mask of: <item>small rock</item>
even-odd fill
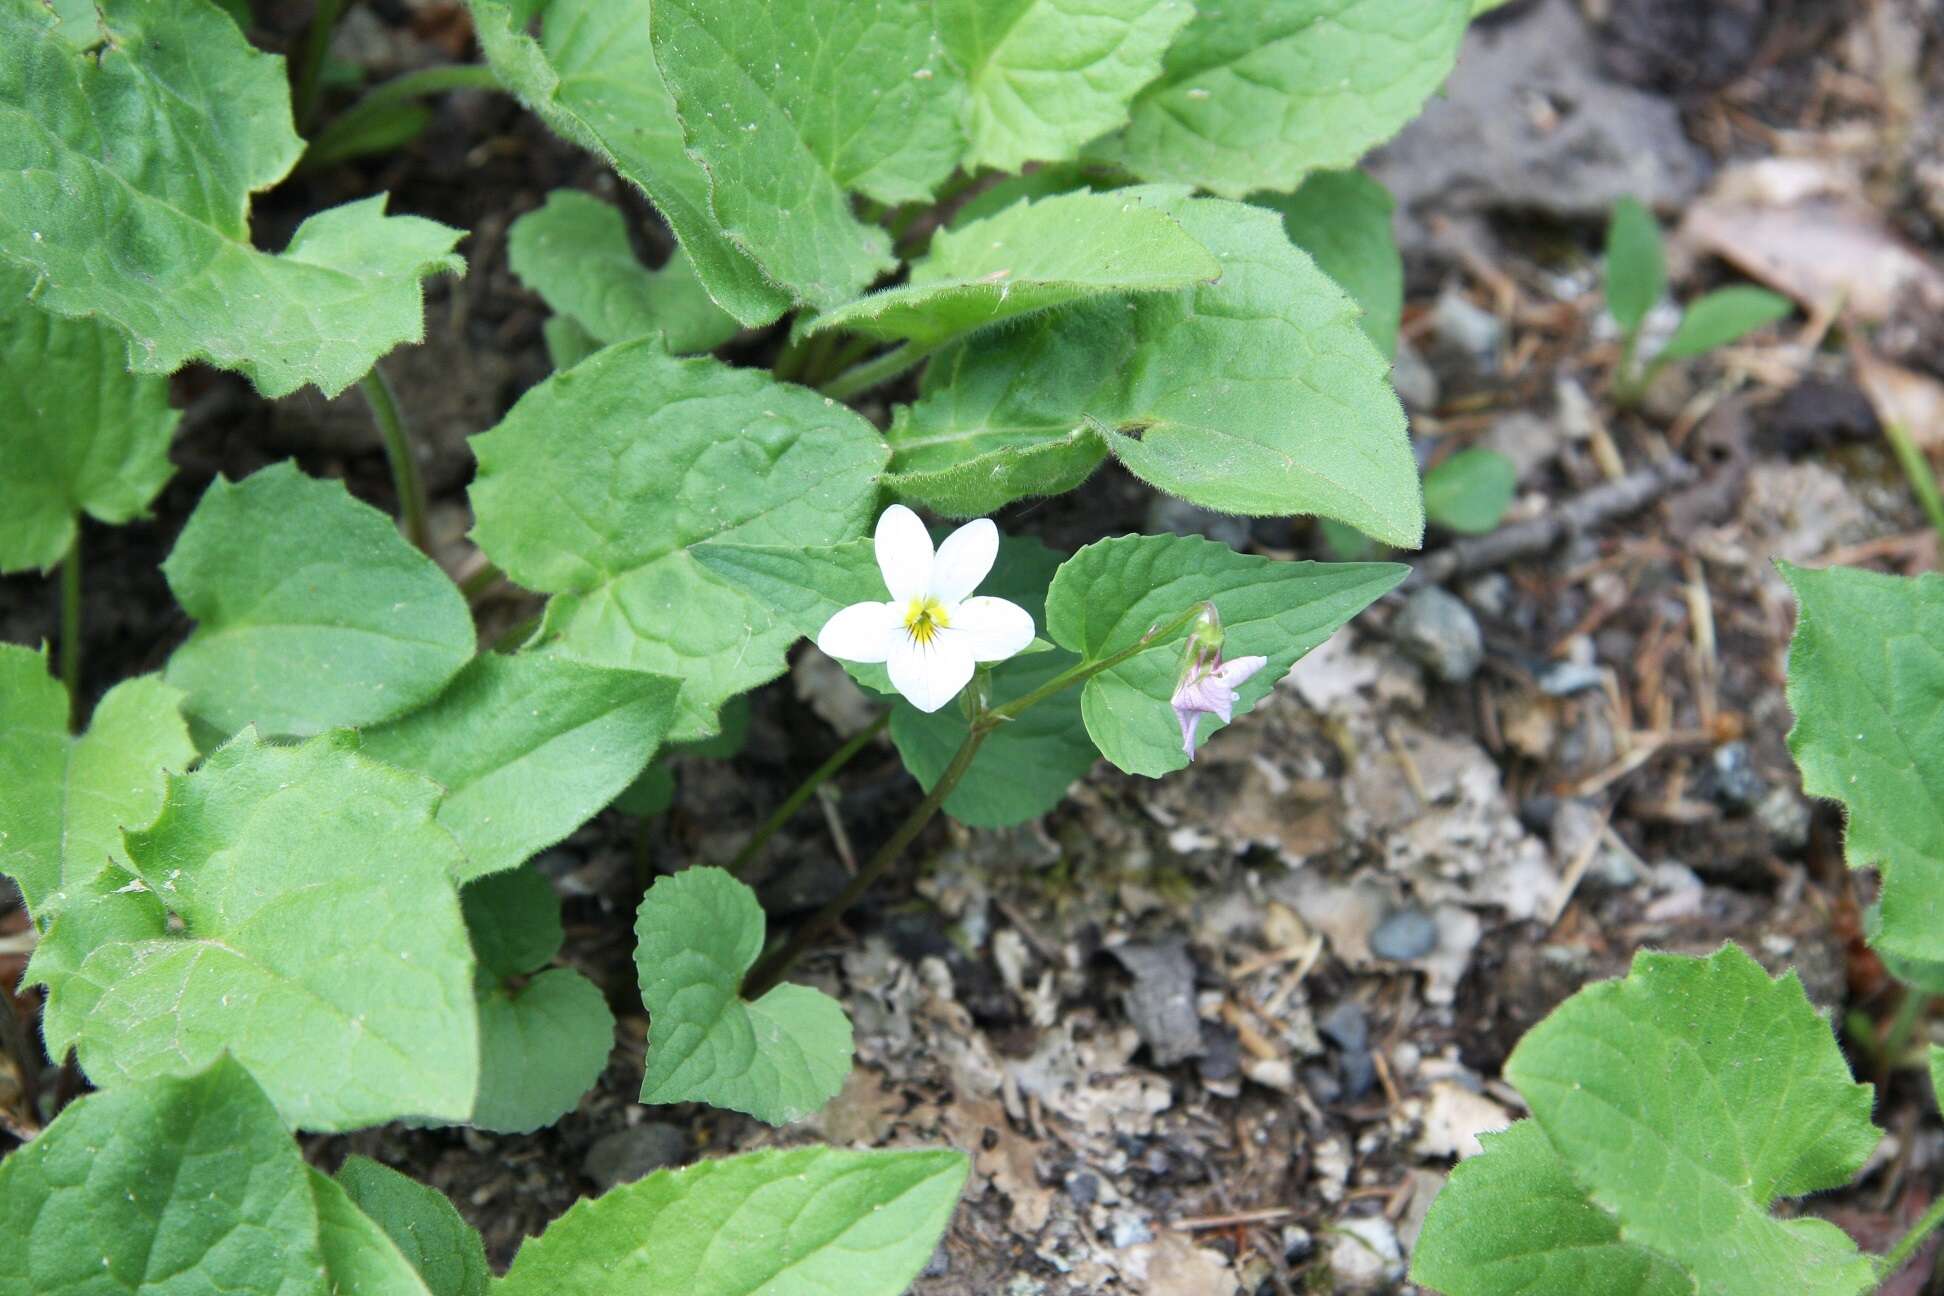
[[[1157,493],[1148,507],[1146,529],[1151,533],[1170,533],[1183,536],[1201,535],[1239,550],[1246,550],[1250,541],[1250,519],[1213,512],[1173,496]]]
[[[1282,1230],[1281,1237],[1285,1262],[1293,1265],[1306,1260],[1315,1253],[1315,1239],[1309,1230],[1299,1225],[1289,1225]]]
[[[1443,1080],[1432,1083],[1425,1105],[1421,1132],[1415,1146],[1418,1153],[1425,1157],[1463,1159],[1482,1152],[1478,1134],[1505,1129],[1513,1123],[1513,1116],[1501,1105],[1455,1081]]]
[[[922,1272],[920,1277],[939,1277],[948,1274],[950,1270],[950,1258],[944,1243],[941,1241]]]
[[[1479,377],[1489,376],[1495,372],[1504,336],[1504,325],[1495,315],[1475,305],[1454,286],[1448,286],[1438,295],[1431,312],[1431,360],[1440,361]]]
[[[1098,1176],[1090,1172],[1080,1172],[1070,1177],[1066,1185],[1068,1195],[1075,1205],[1084,1210],[1092,1205],[1099,1198],[1100,1182]]]
[[[1603,686],[1604,678],[1601,668],[1594,664],[1574,661],[1559,661],[1543,669],[1535,679],[1541,690],[1550,696],[1565,697]]]
[[[1392,367],[1392,383],[1401,401],[1407,409],[1419,412],[1428,412],[1436,409],[1439,403],[1440,391],[1437,376],[1408,339],[1400,337]]]
[[[1193,965],[1183,939],[1166,942],[1128,943],[1108,950],[1134,978],[1134,985],[1125,997],[1126,1011],[1140,1038],[1148,1047],[1157,1066],[1166,1067],[1200,1055],[1203,1050],[1201,1022],[1195,1006]]]
[[[1527,482],[1556,455],[1561,441],[1560,431],[1555,424],[1528,410],[1518,410],[1497,419],[1478,442],[1479,447],[1498,453],[1513,464],[1518,482]]]
[[[1771,835],[1779,848],[1798,852],[1808,844],[1813,812],[1806,800],[1788,786],[1775,786],[1761,799],[1755,810],[1756,818]]]
[[[619,1185],[636,1181],[656,1170],[681,1164],[688,1152],[688,1135],[678,1127],[660,1122],[647,1122],[605,1136],[593,1144],[584,1160],[583,1171],[602,1193]]]
[[[1318,1030],[1338,1047],[1347,1051],[1365,1050],[1368,1046],[1368,1019],[1362,1007],[1353,1000],[1344,1000],[1317,1022]]]
[[[1437,586],[1426,586],[1411,594],[1392,623],[1391,632],[1401,648],[1445,683],[1458,684],[1470,680],[1483,660],[1483,637],[1474,616],[1462,601]]]
[[[1398,962],[1406,962],[1425,957],[1437,944],[1437,926],[1432,917],[1420,909],[1406,908],[1397,911],[1385,918],[1371,934],[1370,949],[1375,957]]]
[[[1152,1231],[1145,1220],[1131,1211],[1118,1211],[1112,1218],[1109,1234],[1112,1245],[1117,1249],[1124,1249],[1151,1241],[1153,1237]]]
[[[1509,579],[1503,572],[1488,572],[1472,578],[1463,585],[1462,591],[1465,602],[1487,617],[1503,618],[1511,611],[1513,588]]]
[[[1716,800],[1729,810],[1746,811],[1758,804],[1767,791],[1767,785],[1755,769],[1751,751],[1746,743],[1737,741],[1723,744],[1715,749],[1712,757],[1713,793]]]
[[[1405,1269],[1402,1250],[1393,1225],[1381,1215],[1342,1219],[1334,1226],[1329,1253],[1329,1267],[1336,1292],[1363,1292],[1379,1290],[1402,1279]]]

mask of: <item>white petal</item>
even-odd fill
[[[1230,687],[1234,688],[1245,682],[1266,666],[1267,658],[1259,655],[1237,658],[1228,661],[1211,674],[1213,678]]]
[[[837,659],[862,663],[884,663],[895,644],[905,640],[900,604],[865,602],[849,606],[834,614],[825,624],[817,636],[817,646],[826,654]]]
[[[931,574],[929,590],[932,596],[947,604],[957,603],[971,594],[990,572],[998,553],[999,537],[995,524],[988,518],[979,518],[957,529],[939,547]]]
[[[924,597],[928,591],[933,568],[933,547],[928,531],[915,513],[905,506],[893,504],[880,516],[875,533],[875,555],[892,600],[901,604]]]
[[[973,659],[961,641],[949,633],[936,635],[927,645],[918,645],[902,634],[886,660],[892,685],[917,708],[927,713],[936,711],[951,701],[969,682],[975,669]]]
[[[949,628],[939,637],[954,641],[977,662],[996,662],[1017,654],[1029,645],[1034,637],[1035,629],[1031,615],[1018,605],[997,597],[983,596],[968,599],[948,608]]]

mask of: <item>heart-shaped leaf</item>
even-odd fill
[[[481,1238],[444,1195],[364,1156],[348,1157],[334,1178],[352,1202],[383,1231],[417,1272],[432,1296],[486,1296],[490,1273]]]
[[[852,1064],[852,1029],[840,1004],[818,990],[796,984],[778,984],[752,1004],[740,996],[740,981],[762,952],[767,923],[753,891],[720,868],[698,867],[661,878],[647,892],[638,911],[636,958],[644,1002],[650,1013],[648,1052],[641,1099],[650,1103],[698,1101],[748,1114],[773,1125],[787,1124],[816,1110],[839,1092]]]

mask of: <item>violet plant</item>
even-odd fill
[[[1166,775],[1405,573],[1396,564],[1283,562],[1176,535],[1105,537],[1068,556],[976,520],[933,545],[915,509],[958,520],[1077,487],[1108,460],[1152,487],[1233,515],[1326,517],[1404,549],[1421,540],[1424,504],[1386,356],[1397,318],[1386,197],[1351,166],[1413,116],[1454,65],[1471,0],[1103,0],[470,0],[485,64],[412,73],[331,118],[318,76],[337,4],[325,4],[293,68],[251,43],[247,7],[201,0],[0,1],[0,376],[13,417],[0,426],[0,570],[61,571],[61,655],[0,646],[0,864],[29,909],[44,1047],[96,1090],[70,1102],[24,1058],[38,1131],[0,1164],[0,1293],[557,1294],[898,1293],[932,1255],[968,1167],[962,1150],[791,1148],[661,1171],[573,1207],[493,1276],[477,1235],[438,1194],[357,1157],[329,1178],[306,1165],[291,1135],[409,1121],[528,1131],[572,1111],[612,1054],[615,1020],[603,990],[560,959],[560,900],[527,861],[610,806],[644,812],[666,797],[665,753],[719,740],[744,695],[777,677],[802,639],[819,641],[884,708],[756,833],[744,855],[881,728],[925,794],[827,909],[775,940],[752,891],[727,868],[693,866],[658,878],[637,912],[639,992],[650,1017],[642,1101],[709,1103],[782,1124],[828,1102],[852,1066],[842,1006],[786,975],[941,811],[979,827],[1047,812],[1099,758],[1140,776]],[[429,93],[499,85],[650,200],[680,245],[658,269],[637,262],[618,208],[564,191],[511,225],[511,267],[554,311],[545,336],[557,370],[473,440],[472,539],[505,580],[546,599],[527,633],[482,651],[466,595],[429,556],[408,418],[377,362],[423,334],[423,280],[465,271],[459,231],[366,197],[310,215],[277,254],[252,241],[251,198],[292,174],[409,139]],[[157,672],[116,683],[84,718],[82,512],[107,525],[142,516],[170,475],[168,375],[193,361],[243,374],[264,397],[361,387],[394,470],[401,523],[289,463],[208,487],[162,568],[193,629]]]

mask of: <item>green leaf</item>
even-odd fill
[[[49,675],[44,655],[15,645],[0,644],[0,871],[15,879],[36,923],[44,928],[71,891],[82,890],[113,865],[128,866],[121,830],[149,825],[163,806],[166,770],[185,770],[197,755],[178,709],[181,694],[151,675],[123,681],[101,699],[87,733],[75,739],[67,734],[68,700],[64,687]]]
[[[1470,0],[1231,0],[1219,5],[1204,5],[1167,50],[1161,75],[1134,99],[1129,127],[1095,147],[1096,154],[1146,180],[1191,184],[1236,199],[1256,189],[1292,189],[1308,171],[1348,167],[1411,120],[1452,69],[1469,18]]]
[[[1057,161],[1074,156],[1089,141],[1125,124],[1131,97],[1160,73],[1163,52],[1194,13],[1189,0],[936,0],[933,17],[948,56],[964,71],[970,90],[965,102],[968,170],[982,165],[1001,171],[1018,171],[1028,161]]]
[[[1751,286],[1739,285],[1713,291],[1689,303],[1673,336],[1656,359],[1688,358],[1731,343],[1756,330],[1788,317],[1795,308],[1790,300],[1775,293]]]
[[[1944,1048],[1937,1045],[1930,1045],[1927,1054],[1927,1065],[1933,1089],[1933,1104],[1944,1107]]]
[[[615,808],[637,817],[646,818],[665,813],[672,805],[676,789],[673,771],[666,763],[655,760],[630,785],[614,798],[612,803]]]
[[[452,249],[462,232],[416,217],[385,217],[383,195],[333,208],[307,218],[281,254],[264,253],[250,244],[249,197],[286,176],[303,150],[293,128],[284,61],[253,49],[231,18],[213,5],[146,0],[116,0],[67,14],[32,0],[0,0],[0,258],[39,279],[37,304],[64,317],[98,316],[126,334],[128,363],[142,373],[168,374],[194,358],[246,373],[266,396],[282,396],[309,382],[332,396],[360,378],[387,350],[423,336],[421,280],[428,274],[465,269]]]
[[[740,981],[762,952],[766,923],[753,891],[720,868],[696,867],[658,879],[643,899],[637,919],[637,962],[643,999],[651,1015],[647,1060],[641,1095],[643,1103],[703,1102],[748,1114],[776,1126],[812,1113],[840,1091],[852,1063],[852,1030],[841,1006],[821,991],[791,983],[778,984],[753,1003],[739,997]]]
[[[1789,652],[1787,694],[1796,719],[1788,740],[1808,794],[1840,800],[1848,809],[1844,848],[1851,868],[1876,868],[1882,876],[1880,948],[1904,959],[1930,961],[1938,958],[1939,913],[1944,910],[1944,578],[1931,573],[1909,580],[1845,567],[1814,570],[1781,564],[1781,571],[1796,593],[1800,610]]]
[[[338,1183],[313,1168],[305,1172],[314,1202],[327,1289],[333,1293],[356,1293],[360,1296],[430,1296],[418,1271],[384,1230],[361,1211]]]
[[[852,190],[884,204],[922,202],[954,168],[964,149],[957,114],[965,86],[943,58],[933,33],[930,7],[901,0],[802,0],[779,6],[764,0],[657,0],[647,13],[653,46],[690,154],[709,177],[708,200],[726,235],[796,299],[827,310],[846,302],[896,263],[888,233],[852,214]]]
[[[766,607],[697,566],[690,548],[712,540],[816,546],[859,535],[873,507],[885,446],[874,428],[849,409],[809,391],[704,359],[674,360],[650,340],[612,346],[528,392],[495,429],[472,439],[480,469],[471,489],[476,539],[496,564],[522,585],[551,594],[541,634],[565,655],[601,664],[653,671],[683,680],[671,738],[687,741],[712,734],[721,702],[782,673],[785,650],[796,636]]]
[[[464,865],[459,849],[433,816],[440,790],[427,780],[361,758],[348,735],[326,736],[292,748],[264,745],[249,730],[210,755],[194,774],[170,778],[164,809],[150,829],[125,835],[138,886],[70,901],[49,932],[53,961],[36,960],[29,972],[51,989],[50,1019],[59,1033],[75,1032],[82,1067],[102,1087],[195,1071],[226,1050],[254,1074],[288,1123],[301,1129],[344,1130],[406,1116],[461,1120],[471,1112],[480,1064],[472,987],[474,962],[451,879]],[[64,928],[72,925],[101,938],[77,964]],[[164,905],[180,925],[162,923]]]
[[[978,827],[1004,827],[1034,819],[1062,802],[1070,785],[1090,769],[1099,754],[1087,734],[1081,712],[1079,688],[1071,688],[1033,707],[989,735],[960,783],[943,805],[959,821]],[[966,736],[969,725],[961,709],[952,705],[927,715],[900,698],[893,708],[890,733],[907,767],[928,792],[943,773]],[[991,576],[979,592],[1007,599],[1025,609],[1042,626],[1047,590],[1063,556],[1033,539],[1005,537]],[[1079,662],[1076,653],[1056,649],[1017,656],[991,667],[991,701],[1000,705],[1030,692]]]
[[[473,881],[461,896],[481,973],[477,985],[481,1046],[480,1089],[470,1122],[476,1127],[502,1133],[525,1133],[552,1123],[574,1109],[599,1078],[613,1049],[615,1023],[601,990],[578,971],[566,968],[545,969],[559,951],[563,938],[559,899],[546,879],[528,867]]]
[[[629,786],[656,752],[673,719],[679,681],[643,672],[590,665],[561,657],[488,654],[473,659],[429,707],[363,733],[364,754],[431,777],[446,788],[437,818],[456,838],[469,860],[461,879],[511,868],[567,836]]]
[[[286,461],[233,484],[220,476],[209,486],[162,568],[169,585],[198,628],[169,659],[164,678],[187,694],[186,711],[226,735],[253,723],[269,734],[309,736],[330,728],[380,723],[433,699],[474,653],[474,629],[463,596],[435,564],[403,539],[389,518],[350,496],[341,483],[312,480]]]
[[[1359,170],[1313,172],[1293,194],[1254,194],[1249,201],[1279,212],[1289,241],[1305,252],[1362,308],[1361,326],[1386,359],[1394,358],[1403,300],[1403,265],[1392,228],[1394,202],[1385,187]]]
[[[539,1236],[524,1243],[496,1292],[501,1296],[608,1296],[612,1293],[679,1293],[689,1296],[900,1296],[929,1260],[953,1210],[968,1168],[965,1156],[950,1150],[845,1150],[817,1146],[764,1151],[654,1173],[595,1199],[579,1201]]]
[[[543,321],[542,331],[550,362],[555,371],[569,369],[601,348],[601,344],[569,316],[553,315]]]
[[[8,501],[0,517],[0,573],[52,568],[73,545],[81,512],[107,523],[123,523],[142,515],[173,471],[167,451],[179,414],[169,407],[167,380],[128,373],[124,340],[93,320],[62,320],[27,302],[32,277],[0,261],[0,393],[4,393],[5,413],[0,419],[0,497]]]
[[[1411,1280],[1449,1296],[1502,1296],[1510,1291],[1539,1296],[1692,1296],[1696,1290],[1690,1277],[1669,1261],[1623,1237],[1619,1222],[1588,1200],[1536,1122],[1528,1120],[1479,1137],[1485,1151],[1459,1164],[1433,1203],[1412,1257]]]
[[[860,601],[885,601],[889,596],[869,538],[819,548],[712,543],[696,547],[693,555],[701,566],[767,607],[792,638],[814,638],[826,621],[840,609]],[[848,674],[860,684],[882,694],[896,694],[883,664],[840,662]]]
[[[353,1204],[385,1233],[422,1279],[431,1296],[486,1296],[490,1272],[480,1236],[463,1218],[444,1195],[366,1157],[357,1155],[348,1157],[334,1178]]]
[[[511,270],[557,313],[569,317],[603,346],[653,333],[661,335],[668,349],[675,354],[710,351],[738,334],[741,325],[709,299],[686,253],[679,248],[662,269],[650,272],[636,259],[621,212],[610,204],[574,190],[555,190],[542,207],[518,218],[508,230],[508,253]]]
[[[1865,939],[1872,945],[1887,971],[1898,981],[1932,995],[1944,994],[1944,958],[1904,958],[1881,947],[1881,905],[1872,904],[1865,907],[1863,917]]]
[[[1302,656],[1403,579],[1410,569],[1391,563],[1330,564],[1280,561],[1246,555],[1201,537],[1123,536],[1086,546],[1060,567],[1047,594],[1046,627],[1051,639],[1093,662],[1137,648],[1149,630],[1174,622],[1202,602],[1214,603],[1226,634],[1225,657],[1265,656],[1268,664],[1239,688],[1238,714],[1252,710]],[[1082,706],[1088,733],[1104,755],[1126,772],[1156,776],[1188,764],[1171,701],[1182,663],[1182,631],[1153,641],[1118,665],[1091,677],[1083,687]]]
[[[959,335],[1009,319],[1100,296],[1179,289],[1221,277],[1222,265],[1165,212],[1112,195],[1081,192],[1020,203],[987,219],[937,233],[927,256],[913,264],[907,284],[870,295],[816,318],[809,331],[840,329],[883,339],[906,339],[927,350]]]
[[[1420,1244],[1420,1275],[1454,1293],[1506,1291],[1513,1272],[1471,1268],[1501,1251],[1556,1281],[1531,1292],[1577,1293],[1578,1260],[1550,1255],[1599,1226],[1586,1212],[1608,1216],[1642,1274],[1676,1269],[1688,1285],[1648,1288],[1753,1296],[1785,1291],[1813,1296],[1852,1296],[1875,1287],[1875,1267],[1837,1227],[1817,1218],[1780,1219],[1770,1213],[1776,1201],[1842,1185],[1861,1167],[1881,1135],[1869,1120],[1873,1091],[1853,1082],[1827,1023],[1813,1010],[1793,973],[1776,980],[1733,945],[1705,959],[1642,952],[1626,978],[1585,987],[1526,1034],[1503,1070],[1526,1100],[1541,1134],[1500,1141],[1479,1162],[1505,1155],[1506,1163],[1468,1175],[1457,1210],[1433,1209]],[[1550,1190],[1503,1200],[1483,1193],[1515,1191],[1523,1173]],[[1545,1168],[1549,1146],[1558,1166]]]
[[[1484,534],[1496,528],[1513,498],[1516,488],[1517,470],[1507,457],[1489,450],[1474,448],[1459,451],[1442,461],[1424,476],[1425,512],[1430,521],[1460,534]]]
[[[775,321],[791,304],[790,295],[771,282],[753,259],[728,238],[710,205],[710,177],[685,149],[680,125],[652,49],[649,27],[636,0],[548,0],[537,5],[506,0],[469,0],[482,49],[498,78],[556,132],[602,158],[651,200],[689,255],[699,279],[717,305],[748,327]],[[541,24],[538,40],[525,33],[528,19],[538,9]]]
[[[1667,282],[1661,233],[1655,218],[1637,200],[1623,197],[1614,206],[1607,234],[1605,270],[1605,288],[1608,310],[1627,333],[1635,332],[1666,290]]]
[[[0,1293],[10,1296],[106,1296],[111,1293],[169,1296],[235,1293],[239,1296],[328,1296],[317,1219],[303,1160],[271,1104],[241,1066],[219,1057],[200,1074],[86,1095],[65,1109],[41,1136],[0,1161]]]
[[[1322,513],[1398,546],[1416,546],[1423,527],[1417,472],[1385,361],[1362,332],[1355,303],[1286,239],[1276,214],[1253,206],[1143,189],[1115,195],[1165,210],[1224,263],[1221,281],[1178,292],[1087,304],[957,344],[932,361],[919,402],[899,414],[891,431],[893,489],[931,503],[925,491],[909,491],[909,474],[924,473],[944,504],[990,507],[1013,497],[1069,487],[1094,466],[1097,440],[1148,483],[1217,511],[1254,515]],[[1027,489],[995,491],[1001,481]]]

